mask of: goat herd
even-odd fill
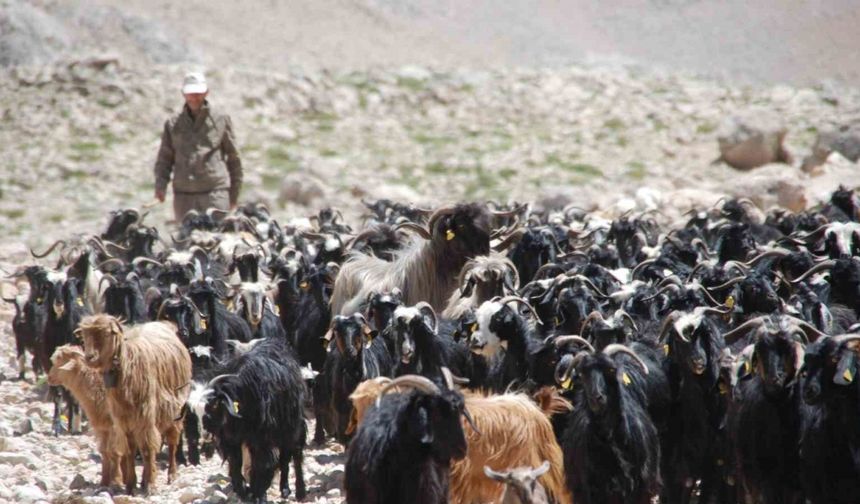
[[[306,409],[315,415],[314,444],[331,436],[348,447],[343,485],[348,503],[650,503],[657,496],[663,503],[857,503],[860,499],[860,325],[860,198],[841,186],[826,204],[799,214],[776,209],[763,213],[750,200],[724,199],[712,208],[694,209],[674,229],[661,228],[659,212],[627,213],[612,220],[573,206],[555,211],[533,211],[529,205],[461,204],[431,211],[386,200],[367,202],[363,229],[356,233],[335,209],[280,225],[263,205],[248,204],[229,214],[215,210],[188,213],[169,242],[133,208],[112,212],[105,232],[56,243],[38,258],[58,253],[56,268],[27,264],[11,274],[21,286],[13,322],[21,379],[25,376],[25,352],[31,352],[34,373],[47,372],[55,408],[53,431],[80,431],[82,408],[102,458],[102,485],[136,490],[135,458],[143,459],[141,492],[154,488],[157,452],[168,446],[168,482],[177,474],[177,463],[195,464],[215,451],[228,463],[232,489],[240,498],[263,502],[278,469],[281,497],[290,495],[289,466],[293,464],[295,498],[306,496],[301,457],[307,442]]]

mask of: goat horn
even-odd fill
[[[139,257],[132,260],[132,265],[135,266],[139,265],[141,263],[147,263],[154,264],[161,267],[164,267],[164,264],[156,260],[146,257]]]
[[[505,483],[507,482],[510,476],[510,471],[506,472],[497,472],[490,468],[490,467],[486,465],[483,467],[484,473],[487,477],[493,480]]]
[[[603,354],[611,357],[618,353],[623,353],[629,355],[641,368],[646,376],[649,374],[648,368],[644,361],[630,348],[624,345],[618,344],[609,344],[602,351]]]
[[[731,260],[726,262],[724,267],[727,272],[732,269],[738,269],[744,274],[749,273],[750,269],[745,263]]]
[[[347,250],[351,250],[354,248],[355,244],[368,237],[374,234],[375,230],[373,229],[368,229],[361,232],[353,237],[348,241],[344,247]]]
[[[431,305],[425,301],[421,301],[414,306],[423,316],[423,309],[429,310],[433,320],[431,329],[436,333],[438,323],[438,319],[435,311]]]
[[[564,336],[559,336],[554,339],[553,344],[558,348],[568,343],[577,343],[583,346],[590,352],[595,353],[595,348],[587,340],[580,336],[574,335],[562,335]]]
[[[541,273],[552,270],[553,269],[559,269],[561,274],[565,273],[564,268],[560,265],[556,263],[549,263],[541,266],[537,270],[534,275],[534,278],[539,278]]]
[[[743,263],[747,266],[753,266],[761,260],[770,257],[777,257],[784,258],[792,252],[784,249],[774,249],[772,250],[768,250],[762,253]]]
[[[808,341],[815,341],[823,337],[827,337],[827,334],[819,330],[807,322],[802,320],[798,320],[798,325],[803,331],[806,335]],[[860,335],[857,335],[857,338],[860,339]]]
[[[705,288],[709,291],[716,291],[724,289],[733,286],[746,278],[745,276],[739,276],[733,278],[726,282],[717,286]]]
[[[680,287],[673,283],[674,284],[667,285],[658,290],[655,294],[646,297],[642,299],[643,303],[649,301],[663,294],[665,291],[679,289]]]
[[[514,209],[506,211],[502,211],[492,210],[490,212],[493,216],[500,217],[511,217],[515,215],[524,209],[528,205],[519,205],[515,204]]]
[[[706,243],[699,238],[695,238],[691,240],[691,245],[696,248],[700,249],[707,260],[711,257],[711,253]]]
[[[100,270],[105,266],[109,264],[117,264],[117,263],[122,266],[126,264],[125,263],[124,261],[118,258],[111,258],[99,263],[95,268]]]
[[[639,329],[637,325],[633,319],[630,314],[628,314],[624,309],[619,310],[621,317],[628,321],[631,325],[635,333],[639,333]]]
[[[99,292],[101,289],[101,287],[105,280],[109,281],[110,285],[115,285],[117,281],[113,275],[105,273],[102,277],[99,282],[98,287]]]
[[[689,286],[689,288],[694,288],[699,291],[703,293],[708,300],[712,303],[717,306],[721,306],[723,304],[714,299],[712,295],[710,294],[709,290],[700,284],[694,283]],[[714,288],[715,290],[718,288]]]
[[[40,254],[35,252],[31,247],[30,251],[31,255],[35,258],[39,258],[40,259],[45,257],[51,253],[58,245],[62,244],[64,249],[67,244],[64,240],[58,240],[52,244],[46,251]]]
[[[643,269],[648,266],[657,262],[659,260],[656,258],[652,259],[647,259],[640,262],[633,270],[631,274],[631,279],[635,279],[638,273]]]
[[[595,311],[590,312],[586,318],[583,322],[580,329],[580,334],[584,335],[586,330],[593,322],[593,321],[598,319],[605,322],[605,320],[601,312],[597,310],[593,310]]]
[[[175,238],[172,233],[169,235],[174,245],[179,246],[179,245],[183,245],[191,241],[191,238],[179,239]]]
[[[228,374],[223,374],[216,376],[213,378],[208,382],[206,387],[209,388],[213,387],[216,383],[222,379],[230,377],[234,377],[238,376],[238,374],[232,373]]]
[[[380,405],[382,397],[391,389],[398,386],[415,388],[427,394],[434,395],[440,395],[441,391],[438,386],[426,377],[418,375],[403,375],[392,380],[381,389],[376,401],[377,408]]]
[[[447,215],[451,215],[456,211],[456,207],[452,206],[445,206],[438,209],[429,217],[427,225],[428,232],[432,235],[436,222],[441,218]]]
[[[832,269],[835,266],[836,262],[835,260],[829,260],[824,262],[823,262],[816,265],[805,272],[797,278],[791,281],[792,284],[796,284],[801,282],[810,276],[823,271]]]
[[[516,241],[520,240],[526,232],[526,229],[522,228],[518,228],[509,233],[503,240],[493,247],[493,250],[500,252],[508,248],[512,244]]]
[[[762,316],[747,321],[736,328],[723,334],[723,338],[727,344],[731,344],[752,329],[760,327],[765,321],[766,316]]]
[[[449,390],[454,390],[455,384],[465,385],[469,383],[469,379],[456,376],[452,373],[448,367],[442,365],[441,370],[447,386]]]
[[[211,207],[206,210],[205,214],[209,217],[210,217],[214,218],[214,214],[224,215],[228,215],[230,213],[229,212],[218,208],[212,207]]]
[[[666,317],[661,325],[660,331],[658,336],[658,340],[662,341],[670,327],[674,324],[677,319],[680,312],[674,311]],[[688,341],[684,335],[680,335],[683,340]]]
[[[427,229],[420,225],[413,222],[403,222],[394,227],[396,232],[402,229],[407,229],[415,232],[424,239],[429,240],[432,238],[431,233]]]
[[[572,278],[578,279],[582,281],[587,285],[600,297],[604,298],[608,298],[609,296],[596,286],[591,280],[584,276],[580,275],[576,275]]]
[[[833,336],[832,338],[839,346],[852,341],[856,341],[860,340],[860,334],[842,334],[844,335]]]
[[[516,302],[525,305],[529,311],[534,317],[536,321],[539,325],[543,325],[537,313],[528,301],[518,296],[506,296],[498,300],[499,304],[505,305],[510,302]]]

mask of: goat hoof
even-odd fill
[[[283,488],[285,489],[281,489],[280,495],[282,499],[288,499],[291,493],[291,492],[289,488]]]

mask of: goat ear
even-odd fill
[[[471,275],[469,275],[466,281],[461,290],[461,297],[465,298],[466,297],[471,297],[475,282],[475,278]]]
[[[430,419],[430,414],[427,410],[426,406],[419,406],[417,414],[418,418],[417,427],[419,434],[420,442],[425,445],[429,445],[433,443],[434,439],[434,436]]]
[[[226,393],[222,393],[222,401],[229,415],[238,418],[242,418],[239,412],[239,405],[238,401],[232,400]]]
[[[843,350],[837,364],[833,379],[834,383],[838,385],[849,385],[853,382],[856,375],[856,354],[850,350]]]
[[[59,369],[63,371],[71,371],[73,370],[75,365],[74,361],[70,360],[58,368]]]
[[[120,335],[123,333],[122,328],[119,322],[115,319],[113,319],[112,321],[111,319],[110,327],[112,334],[116,335]]]

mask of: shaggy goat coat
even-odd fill
[[[162,444],[162,435],[169,448],[168,480],[176,473],[175,453],[182,427],[181,410],[188,397],[192,373],[191,359],[187,350],[176,335],[175,327],[172,323],[154,322],[123,329],[115,318],[103,314],[83,319],[80,326],[86,343],[92,339],[94,348],[98,353],[96,359],[90,359],[90,365],[105,373],[116,372],[116,386],[106,388],[107,406],[111,419],[128,444],[124,447],[123,474],[127,488],[132,489],[136,481],[134,470],[134,450],[141,450],[144,459],[143,490],[155,482],[155,456]],[[87,358],[92,350],[87,347]]]
[[[102,375],[85,364],[83,349],[77,346],[65,345],[57,348],[51,359],[53,364],[48,376],[48,383],[53,386],[62,386],[68,390],[80,405],[89,420],[89,424],[97,443],[99,453],[102,459],[101,479],[100,486],[121,485],[122,475],[119,464],[121,455],[112,436],[114,432],[113,424],[106,405],[106,391]]]
[[[539,465],[545,460],[550,462],[551,469],[538,479],[555,502],[570,503],[571,497],[566,487],[563,469],[563,455],[547,415],[554,411],[542,411],[526,394],[512,394],[485,396],[466,392],[465,403],[481,435],[474,431],[464,420],[463,427],[467,443],[467,457],[451,463],[450,502],[456,504],[469,504],[475,502],[499,502],[505,490],[505,484],[486,478],[483,469],[485,465],[499,471],[515,465]],[[350,396],[354,408],[348,432],[355,430],[374,403],[379,393],[391,379],[382,377],[362,382]],[[556,408],[558,404],[553,402],[547,405]]]

